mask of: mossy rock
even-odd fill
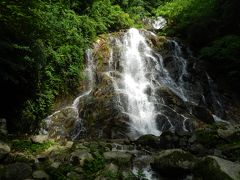
[[[205,128],[203,129],[199,129],[195,131],[196,137],[196,142],[200,143],[201,144],[206,148],[214,148],[218,145],[226,143],[226,141],[219,136],[216,129],[210,128]]]
[[[175,176],[189,173],[190,172],[194,169],[195,165],[198,161],[198,160],[195,156],[188,152],[184,151],[180,149],[170,149],[168,150],[164,150],[154,156],[154,161],[155,162],[151,163],[151,167],[155,170],[156,170],[165,175],[168,176],[174,175]]]
[[[141,144],[139,145],[147,146],[153,148],[159,148],[159,144],[160,142],[159,137],[149,134],[145,135],[144,135],[140,137],[136,140],[136,144]]]
[[[215,156],[209,156],[205,158],[195,166],[194,173],[195,176],[198,177],[202,178],[204,180],[239,180],[240,178],[240,164],[236,163],[226,160],[219,158]]]

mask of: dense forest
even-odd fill
[[[143,27],[141,22],[144,17],[161,16],[166,17],[169,26],[159,33],[163,35],[180,37],[189,44],[192,49],[199,60],[204,62],[207,66],[211,75],[225,88],[236,93],[240,90],[238,82],[240,78],[240,50],[240,27],[239,0],[233,0],[153,0],[149,1],[139,0],[127,1],[129,0],[91,0],[79,1],[75,0],[61,1],[47,0],[25,1],[11,1],[3,0],[0,4],[1,13],[0,18],[0,65],[1,98],[2,100],[0,112],[1,116],[7,118],[10,129],[25,132],[36,129],[40,120],[47,116],[51,109],[57,97],[66,95],[75,92],[79,85],[79,81],[84,78],[82,72],[84,68],[84,52],[94,41],[98,35],[132,27]]]

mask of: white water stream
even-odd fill
[[[111,48],[109,62],[109,72],[114,84],[115,90],[119,96],[119,104],[122,112],[127,114],[130,119],[130,124],[129,122],[131,132],[130,135],[136,138],[144,134],[152,134],[158,136],[162,133],[157,126],[156,119],[159,114],[165,116],[158,109],[164,106],[168,106],[162,99],[156,99],[156,90],[160,87],[167,87],[184,101],[188,101],[188,97],[184,85],[184,76],[188,76],[187,69],[186,71],[187,65],[186,61],[183,57],[181,50],[181,48],[176,41],[171,40],[168,44],[172,44],[173,62],[177,69],[178,70],[176,79],[172,78],[167,68],[165,68],[162,56],[154,51],[148,44],[147,41],[142,32],[134,28],[127,31],[122,39],[115,39],[113,42],[113,46],[118,48],[121,53],[119,60],[113,59],[114,50]],[[119,61],[121,71],[118,71],[120,75],[120,79],[113,76],[111,76],[111,72],[117,71],[116,67],[116,62]],[[183,130],[186,130],[185,126],[185,122],[187,118],[182,115],[180,115],[183,122]],[[166,116],[170,125],[174,128],[168,116]]]

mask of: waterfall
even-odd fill
[[[130,29],[123,39],[123,48],[121,60],[121,65],[123,68],[123,70],[119,89],[126,95],[127,106],[125,109],[126,113],[130,116],[131,122],[131,128],[134,133],[141,134],[149,134],[160,135],[160,131],[156,127],[154,119],[156,112],[154,105],[154,100],[146,94],[147,89],[153,85],[150,79],[146,78],[148,74],[151,73],[147,66],[148,66],[146,59],[151,57],[151,48],[147,44],[144,37],[141,35],[137,29]]]
[[[106,39],[99,39],[94,45],[94,50],[86,50],[86,57],[87,62],[86,73],[87,81],[82,83],[87,86],[86,91],[75,98],[71,105],[65,107],[53,113],[44,120],[46,125],[42,130],[43,133],[49,133],[55,136],[59,135],[76,139],[84,130],[82,117],[85,121],[91,132],[93,127],[94,132],[97,131],[94,126],[87,124],[94,119],[97,125],[103,124],[104,129],[98,131],[108,131],[107,137],[110,133],[109,127],[113,127],[115,133],[127,134],[131,138],[135,139],[145,134],[152,134],[158,137],[164,131],[169,130],[173,132],[191,132],[193,129],[194,114],[191,112],[193,107],[204,103],[204,107],[211,109],[215,120],[220,121],[218,117],[224,110],[219,99],[219,96],[210,77],[206,74],[205,78],[208,83],[207,91],[192,74],[187,69],[194,69],[185,56],[183,48],[176,40],[170,39],[164,39],[164,47],[163,52],[157,51],[152,48],[158,37],[153,33],[149,31],[132,28],[127,31],[118,35],[112,36],[106,42]],[[81,99],[89,95],[91,96],[89,103],[85,102],[81,104]],[[204,92],[208,91],[211,90],[209,94],[212,97],[205,96]],[[89,105],[93,105],[95,109],[89,110]],[[119,130],[119,123],[125,130]],[[106,114],[102,115],[106,111],[110,111],[110,115]],[[96,58],[96,60],[93,59],[93,51]],[[103,106],[98,108],[98,103]],[[78,106],[83,106],[80,111]],[[110,116],[112,111],[114,117]],[[97,76],[97,81],[93,78]],[[106,104],[104,98],[107,97]]]
[[[159,128],[156,122],[157,118],[160,115],[167,119],[169,127],[173,129],[175,128],[171,121],[173,119],[160,110],[167,108],[176,113],[181,121],[183,130],[186,130],[185,123],[188,118],[180,114],[170,107],[160,98],[156,94],[159,87],[166,87],[179,97],[184,101],[188,101],[187,92],[185,88],[184,78],[188,76],[187,69],[187,65],[186,61],[183,57],[181,49],[177,42],[170,39],[168,43],[172,45],[173,62],[177,69],[177,77],[174,79],[168,69],[164,66],[164,62],[162,56],[151,48],[148,44],[144,35],[145,34],[134,28],[130,28],[125,34],[122,39],[116,39],[112,42],[114,47],[118,47],[117,50],[110,49],[109,68],[109,72],[114,72],[118,71],[117,74],[120,74],[120,79],[108,73],[113,81],[116,93],[118,94],[119,104],[121,111],[128,115],[130,119],[129,123],[131,136],[136,137],[145,134],[152,134],[157,136],[161,134],[162,127]],[[113,59],[113,54],[118,52],[116,51],[121,51],[119,59]],[[116,69],[116,63],[119,63],[120,68]]]

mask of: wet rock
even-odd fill
[[[233,162],[214,156],[208,156],[205,158],[200,162],[196,165],[194,172],[195,175],[204,179],[213,180],[217,179],[228,180],[239,180],[240,178],[240,164],[238,163]]]
[[[180,149],[172,149],[170,150],[164,150],[160,152],[156,155],[154,156],[154,160],[152,164],[151,162],[151,167],[155,170],[167,175],[175,175],[188,173],[192,171],[194,167],[198,160],[197,159],[197,158],[190,153],[182,150]]]
[[[113,86],[111,79],[105,74],[99,74],[102,78],[100,82],[96,86],[93,90],[91,95],[85,98],[86,99],[81,99],[79,107],[80,107],[79,111],[80,117],[82,117],[84,121],[84,125],[87,130],[85,135],[88,137],[107,138],[112,138],[116,139],[123,138],[127,139],[126,133],[128,130],[128,123],[129,117],[121,112],[118,106],[117,97],[116,93]]]
[[[41,179],[48,180],[49,179],[49,175],[44,171],[40,170],[36,170],[38,171],[34,171],[32,175],[34,179]]]
[[[204,107],[198,106],[194,106],[192,110],[193,115],[194,115],[199,119],[204,122],[208,124],[213,124],[215,122],[213,117],[211,111]]]
[[[31,136],[30,138],[32,142],[36,143],[40,143],[41,144],[48,141],[48,135],[34,135],[36,136]]]
[[[31,178],[32,174],[32,170],[31,166],[27,165],[29,164],[23,163],[15,162],[17,163],[7,165],[4,169],[3,179],[10,180],[22,180],[27,178]]]
[[[9,146],[5,143],[1,141],[0,142],[0,160],[4,158],[7,154],[9,154],[11,150]]]
[[[159,148],[159,146],[160,142],[159,137],[149,134],[145,135],[144,135],[140,137],[136,140],[136,144],[139,144],[143,146],[147,146],[153,148]]]

